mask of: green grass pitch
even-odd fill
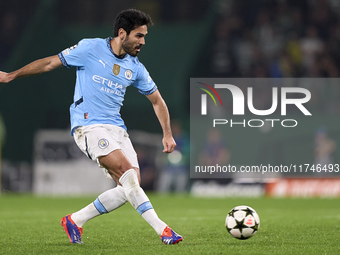
[[[84,225],[83,245],[71,244],[59,223],[60,219],[66,214],[74,212],[93,201],[96,197],[69,198],[51,197],[37,197],[29,195],[1,194],[0,199],[0,254],[89,254],[94,255],[105,254],[241,254],[245,255],[256,254],[340,254],[340,199],[317,199],[223,198],[213,199],[171,195],[163,196],[150,193],[149,197],[160,218],[169,224],[173,229],[184,237],[184,241],[176,245],[167,246],[162,244],[160,239],[153,230],[128,203],[114,212],[95,218]],[[225,228],[224,221],[228,211],[238,205],[248,205],[254,208],[260,216],[261,224],[259,232],[253,237],[247,240],[239,240],[232,237]]]

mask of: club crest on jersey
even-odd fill
[[[125,73],[125,77],[130,80],[132,77],[132,71],[130,70],[126,70]]]
[[[116,64],[114,64],[113,68],[113,72],[116,77],[120,72],[120,66]]]
[[[108,147],[109,145],[109,141],[106,139],[103,138],[99,140],[98,144],[99,148],[104,149]]]

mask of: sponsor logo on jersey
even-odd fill
[[[113,72],[116,77],[120,72],[120,66],[116,64],[114,64],[113,68]]]
[[[125,77],[130,80],[132,77],[132,71],[130,70],[126,70],[125,73]]]
[[[122,90],[123,89],[123,85],[120,84],[116,82],[116,83],[113,81],[103,77],[96,75],[95,74],[92,78],[92,80],[100,84],[106,85],[111,88],[116,89]]]
[[[103,77],[96,75],[95,74],[92,78],[93,81],[103,85],[107,85],[105,87],[101,87],[100,91],[104,91],[111,94],[122,95],[123,95],[124,92],[122,91],[125,91],[123,85]]]

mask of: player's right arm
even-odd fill
[[[52,56],[41,59],[34,61],[27,65],[15,71],[9,73],[3,72],[0,71],[0,83],[7,83],[15,79],[24,77],[38,74],[51,71],[63,65],[58,55],[53,55],[55,56]]]

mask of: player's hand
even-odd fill
[[[11,79],[9,73],[4,72],[0,71],[0,83],[7,83],[11,81]]]
[[[163,151],[165,153],[169,153],[173,152],[174,148],[175,150],[176,144],[176,143],[172,136],[168,137],[164,137],[162,141],[163,143],[164,148]]]

